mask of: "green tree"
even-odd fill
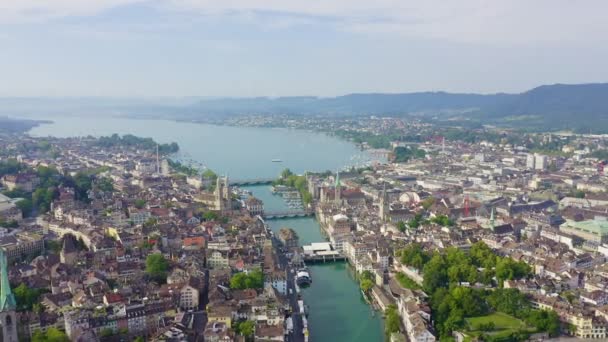
[[[293,174],[289,168],[285,168],[287,169],[282,170],[281,175],[281,179],[287,179],[291,176],[293,175]]]
[[[135,199],[134,205],[136,208],[141,209],[146,205],[146,201],[142,199],[137,199],[136,201]]]
[[[22,211],[23,216],[27,217],[31,215],[33,207],[33,204],[31,200],[29,199],[22,199],[16,203],[17,207]]]
[[[206,170],[202,172],[202,178],[209,180],[214,180],[217,178],[217,174],[212,170],[210,169],[206,169]]]
[[[244,273],[240,272],[232,276],[230,280],[230,287],[233,289],[242,289],[246,288],[245,282],[247,277],[248,276]]]
[[[411,266],[419,270],[421,270],[427,262],[431,259],[431,255],[427,252],[423,251],[421,245],[417,243],[413,243],[401,251],[401,263]]]
[[[216,221],[219,219],[219,215],[215,212],[211,211],[205,211],[207,212],[203,213],[202,218],[206,221]]]
[[[448,278],[446,270],[446,264],[443,258],[440,254],[436,253],[426,265],[424,266],[423,271],[424,276],[423,285],[424,290],[428,293],[433,293],[437,288],[441,287],[445,287],[448,283]]]
[[[248,338],[249,338],[253,337],[255,330],[255,324],[254,322],[249,320],[245,320],[245,321],[238,322],[236,325],[236,329],[237,333]]]
[[[385,311],[385,332],[387,336],[390,336],[392,333],[399,332],[400,328],[400,320],[397,308],[394,304],[390,304]]]
[[[60,330],[56,328],[49,328],[46,332],[42,332],[38,330],[35,331],[32,336],[32,342],[69,342],[69,339],[65,333]]]
[[[397,223],[397,228],[400,232],[404,232],[406,229],[406,224],[402,221],[401,221]]]
[[[146,273],[153,279],[159,282],[163,283],[166,281],[168,268],[169,268],[169,263],[162,254],[155,253],[157,254],[151,254],[147,256],[146,263]]]
[[[263,288],[264,284],[262,271],[258,269],[253,270],[248,273],[241,272],[236,274],[231,277],[230,282],[230,287],[233,289],[258,289]]]
[[[102,177],[97,180],[97,185],[100,190],[106,192],[110,192],[114,191],[113,183],[111,179],[107,177]]]
[[[114,335],[114,331],[110,328],[103,328],[100,333],[101,337],[109,337],[113,335]]]
[[[15,297],[17,303],[17,307],[19,311],[28,311],[32,310],[34,304],[38,302],[40,295],[45,291],[38,289],[28,287],[25,283],[21,283],[20,285],[13,289],[13,293]]]
[[[363,291],[367,293],[368,292],[373,288],[374,284],[374,282],[369,279],[361,279],[360,282],[360,286]]]

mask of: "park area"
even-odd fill
[[[504,338],[506,340],[515,333],[523,332],[524,333],[530,333],[534,332],[534,328],[529,327],[521,320],[507,314],[496,312],[491,314],[483,316],[467,318],[466,319],[468,330],[467,334],[471,337],[478,337],[483,334],[491,339],[491,340],[500,341]]]

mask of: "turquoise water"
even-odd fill
[[[295,172],[335,170],[370,160],[366,153],[359,150],[352,144],[326,135],[299,130],[228,127],[158,120],[142,120],[115,118],[40,117],[39,119],[54,120],[53,124],[43,125],[33,129],[30,134],[34,136],[52,136],[61,137],[110,135],[114,133],[151,137],[162,143],[176,141],[180,146],[181,158],[201,163],[221,174],[227,174],[234,179],[246,179],[276,177],[282,169],[288,167]],[[370,342],[383,340],[382,318],[372,316],[372,310],[362,299],[358,286],[345,263],[310,266],[314,284],[303,291],[303,296],[310,309],[309,319],[311,331],[311,341],[353,341]],[[323,241],[319,226],[313,217],[268,221],[274,231],[284,226],[292,228],[298,233],[302,244]],[[280,197],[272,194],[269,186],[247,187],[258,197],[264,201],[266,210],[284,210],[288,208]],[[274,158],[283,159],[283,163],[271,163]]]
[[[379,315],[372,316],[372,309],[363,299],[356,281],[346,263],[338,263],[317,264],[309,267],[313,281],[312,286],[302,290],[305,301],[310,309],[309,321],[311,332],[311,341],[383,341],[383,323]],[[314,218],[295,218],[293,219],[269,220],[268,223],[272,230],[276,232],[282,227],[288,227],[293,229],[298,233],[301,244],[324,241],[319,225]],[[245,188],[264,201],[266,210],[283,210],[287,208],[280,197],[271,193],[269,186],[253,186]]]

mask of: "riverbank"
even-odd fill
[[[276,178],[284,168],[289,168],[298,175],[313,170],[317,171],[342,169],[361,160],[371,160],[371,156],[359,150],[352,144],[327,135],[298,130],[243,128],[174,122],[163,120],[139,120],[99,117],[59,117],[52,117],[53,123],[36,127],[28,133],[33,136],[43,137],[108,136],[114,134],[129,134],[152,138],[160,143],[175,142],[180,146],[180,151],[190,159],[203,163],[221,175],[229,175],[231,179]],[[311,341],[384,341],[382,320],[376,317],[371,319],[371,309],[361,298],[358,284],[349,273],[344,263],[312,265],[309,269],[314,280],[312,286],[302,292],[310,311]],[[292,227],[299,235],[301,244],[324,241],[318,223],[312,218],[272,220],[268,222],[275,233],[283,226]],[[263,201],[267,210],[288,210],[281,197],[272,195],[269,186],[245,187]],[[270,162],[276,158],[283,159],[282,163]]]
[[[359,341],[363,342],[384,340],[383,321],[381,316],[374,312],[373,308],[367,303],[362,295],[354,272],[347,262],[318,263],[308,266],[313,282],[311,286],[300,290],[305,302],[309,308],[309,314],[308,321],[310,329],[310,341]],[[304,218],[283,219],[267,221],[270,227],[276,234],[282,226],[291,228],[298,234],[300,246],[316,242],[326,241],[321,227],[314,217]],[[269,186],[252,186],[244,188],[263,201],[267,210],[285,210],[285,205],[281,197],[272,194]]]

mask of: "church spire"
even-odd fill
[[[495,225],[495,216],[494,207],[492,207],[491,212],[490,221],[491,229],[494,229]]]
[[[4,250],[0,249],[0,311],[11,311],[15,310],[16,306],[16,300],[10,286],[8,275],[8,268],[6,255],[4,254]]]

